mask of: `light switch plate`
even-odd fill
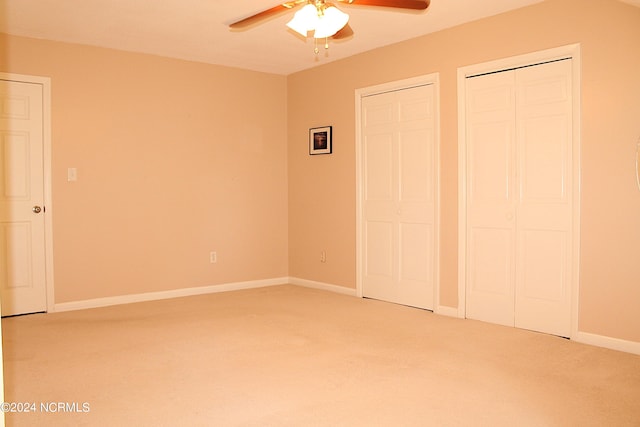
[[[73,182],[77,181],[77,169],[75,168],[68,168],[68,172],[67,176],[68,182]]]

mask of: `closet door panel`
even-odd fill
[[[515,76],[512,71],[483,76],[467,80],[468,103],[467,108],[467,145],[466,150],[467,166],[466,181],[467,195],[467,273],[466,314],[468,318],[513,326],[514,316],[515,215],[516,202],[515,179]]]
[[[517,265],[515,311],[515,325],[519,327],[569,337],[570,329],[572,266],[571,241],[573,211],[572,198],[573,191],[572,118],[571,60],[564,60],[516,70],[517,99],[517,144],[519,183]]]

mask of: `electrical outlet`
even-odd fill
[[[217,253],[215,251],[211,251],[213,252],[210,252],[210,263],[217,263]]]

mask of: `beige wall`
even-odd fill
[[[581,331],[640,342],[640,192],[636,186],[634,168],[635,148],[640,132],[640,9],[614,0],[549,0],[536,5],[404,42],[289,76],[288,82],[289,196],[289,271],[291,276],[355,288],[355,89],[438,71],[441,81],[441,305],[457,307],[457,108],[456,75],[458,67],[575,43],[582,45],[582,146],[580,296],[579,327]],[[308,127],[334,125],[334,155],[308,157],[306,141]],[[320,250],[327,250],[327,264],[319,263]]]
[[[281,277],[287,277],[287,244],[286,77],[125,52],[17,37],[0,37],[0,71],[51,77],[52,84],[53,216],[55,292],[56,303],[96,298]],[[77,167],[78,182],[67,183],[67,167]],[[218,264],[209,264],[209,251],[217,250]]]

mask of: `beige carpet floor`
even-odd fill
[[[439,316],[423,310],[287,285],[274,287],[69,312],[26,316],[3,319],[6,402],[69,403],[73,412],[7,414],[8,426],[640,426],[640,356],[584,345],[548,335],[472,321]]]

